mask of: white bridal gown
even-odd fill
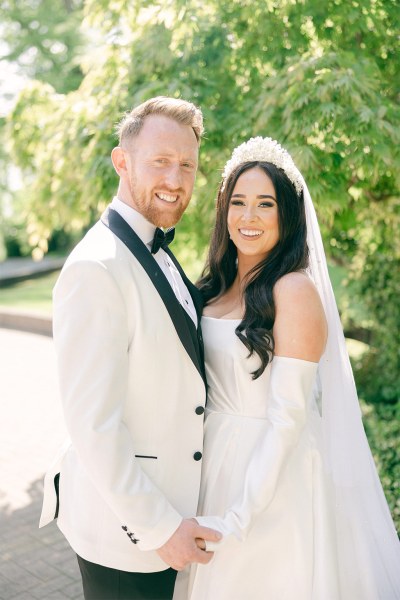
[[[321,457],[321,420],[317,402],[317,363],[289,358],[276,357],[259,378],[253,381],[250,374],[259,364],[258,354],[247,359],[248,351],[235,334],[239,320],[203,317],[202,324],[209,391],[206,411],[204,456],[201,494],[198,514],[200,523],[223,531],[225,535],[209,565],[192,566],[191,571],[178,574],[174,600],[302,600],[339,600],[336,561],[336,552],[330,508],[330,496]],[[363,600],[354,598],[344,600]]]

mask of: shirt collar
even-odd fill
[[[133,208],[122,201],[115,195],[111,203],[111,208],[117,211],[120,215],[135,232],[144,244],[150,249],[153,241],[156,226],[149,222],[143,215]]]

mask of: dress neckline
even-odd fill
[[[240,318],[231,318],[217,317],[213,317],[206,315],[202,315],[202,319],[210,319],[216,321],[238,322],[240,322],[243,320]]]

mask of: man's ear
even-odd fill
[[[126,158],[124,150],[119,146],[114,147],[111,153],[111,159],[115,170],[120,177],[124,177],[127,173],[127,169]]]

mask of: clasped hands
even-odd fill
[[[196,520],[194,518],[183,520],[178,528],[165,544],[156,550],[162,560],[175,570],[180,571],[190,564],[195,563],[207,564],[212,558],[214,553],[206,550],[206,541],[216,542],[220,541],[223,537],[221,533],[215,530],[199,525]]]

